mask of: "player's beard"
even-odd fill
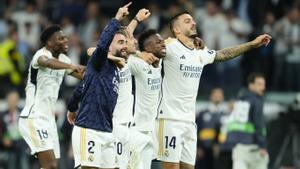
[[[190,30],[188,37],[193,39],[197,37],[198,35],[196,27],[193,29],[195,29],[195,33],[194,30]]]
[[[118,57],[125,58],[126,59],[128,55],[127,49],[120,49],[122,50],[117,50],[115,56]]]

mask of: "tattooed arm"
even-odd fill
[[[254,48],[257,48],[263,45],[267,46],[271,39],[271,36],[267,34],[266,34],[258,36],[255,40],[243,44],[227,48],[223,49],[217,51],[216,56],[214,61],[216,62],[220,62],[229,60],[239,56],[240,55]]]

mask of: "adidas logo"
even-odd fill
[[[152,74],[152,71],[150,70],[149,69],[148,74]]]
[[[185,59],[187,58],[183,55],[179,58],[181,59]]]

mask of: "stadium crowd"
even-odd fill
[[[207,125],[217,132],[221,130],[220,123],[221,119],[219,114],[228,112],[231,106],[224,103],[224,97],[228,99],[235,98],[239,89],[246,85],[246,77],[253,72],[262,72],[266,76],[267,91],[288,92],[300,92],[300,0],[165,0],[161,1],[157,0],[141,1],[136,0],[131,8],[134,12],[144,7],[151,11],[151,17],[139,25],[134,34],[138,36],[143,30],[151,28],[158,30],[164,38],[170,37],[171,33],[168,25],[170,18],[182,10],[188,10],[194,17],[198,25],[197,29],[206,46],[216,50],[246,42],[263,33],[269,33],[272,37],[272,41],[267,47],[255,49],[246,53],[241,57],[223,63],[208,65],[203,73],[197,98],[204,100],[210,95],[211,106],[202,109],[196,121],[201,121],[198,125],[199,134],[202,126],[207,124],[202,121],[208,116],[210,117]],[[74,64],[86,65],[88,57],[85,49],[96,45],[98,37],[118,7],[129,1],[89,0],[54,0],[50,1],[42,0],[2,0],[0,4],[0,97],[2,101],[0,117],[0,168],[11,169],[20,168],[24,169],[37,168],[37,160],[29,156],[29,150],[18,131],[17,123],[19,114],[24,105],[25,90],[29,64],[35,51],[41,47],[40,38],[41,31],[50,24],[60,24],[64,32],[69,38],[70,45],[68,55]],[[79,81],[72,77],[65,77],[60,93],[60,106],[57,113],[57,119],[61,149],[60,168],[73,168],[73,159],[70,140],[72,128],[68,123],[65,117],[66,111],[65,104]],[[197,156],[199,169],[214,169],[223,167],[231,147],[224,146],[213,137],[209,141],[199,137]],[[222,102],[221,106],[213,106],[215,102]],[[127,19],[125,26],[130,22]]]

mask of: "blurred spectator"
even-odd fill
[[[271,81],[272,81],[272,75],[274,71],[273,70],[275,65],[274,64],[274,60],[275,56],[274,52],[274,48],[277,41],[275,36],[274,34],[275,18],[274,14],[270,11],[267,11],[265,15],[264,26],[263,24],[262,32],[271,35],[273,38],[269,45],[265,47],[259,49],[259,54],[261,58],[260,64],[261,70],[260,70],[265,76],[267,84],[266,83],[267,88],[272,88],[272,90],[274,86]]]
[[[220,10],[219,6],[216,1],[211,1],[211,0],[206,2],[205,7],[205,11],[198,11],[197,16],[196,14],[196,19],[201,32],[206,46],[211,49],[220,49],[220,40],[226,31],[226,26],[222,26],[227,24],[226,18],[225,16]]]
[[[17,91],[12,91],[7,94],[6,100],[7,102],[7,109],[3,114],[1,121],[3,121],[6,129],[7,129],[2,140],[4,148],[6,149],[9,156],[8,161],[7,169],[29,169],[28,162],[28,154],[26,153],[27,147],[27,146],[25,142],[22,138],[19,132],[18,127],[18,119],[20,112],[20,110],[18,106],[20,97]]]
[[[225,111],[221,113],[219,121],[219,125],[218,142],[219,143],[216,162],[215,169],[232,169],[232,150],[235,144],[234,142],[229,142],[231,141],[227,139],[227,135],[230,133],[227,133],[227,128],[230,121],[231,115],[232,110],[233,110],[234,101],[230,101],[228,104],[228,111]]]
[[[15,87],[19,89],[19,90],[23,90],[23,80],[22,78],[25,68],[25,64],[24,59],[20,53],[17,48],[18,40],[17,28],[15,24],[14,23],[10,21],[8,25],[9,33],[8,37],[4,42],[0,43],[0,59],[1,63],[0,70],[0,98],[1,98],[5,97],[6,93],[13,87]]]
[[[268,153],[266,149],[266,128],[264,119],[263,108],[263,97],[265,90],[265,79],[263,75],[259,73],[253,73],[249,75],[247,83],[248,84],[247,89],[241,92],[237,100],[234,104],[231,121],[228,123],[227,130],[230,134],[227,139],[237,143],[234,147],[232,153],[233,165],[233,169],[251,169],[256,168],[263,169],[267,169],[269,158]]]
[[[250,24],[244,21],[237,17],[234,11],[230,10],[225,13],[226,15],[226,23],[221,27],[224,27],[224,31],[220,37],[219,46],[221,49],[239,44],[245,43],[247,40],[247,38],[252,31],[252,28]],[[239,57],[229,61],[219,64],[214,65],[216,69],[217,75],[215,76],[219,79],[215,80],[220,82],[217,84],[222,86],[225,90],[226,91],[230,93],[233,93],[238,90],[242,83],[242,77],[240,64],[242,57]],[[225,78],[223,78],[227,76],[225,75],[230,75],[229,77]]]
[[[215,49],[220,49],[246,42],[248,36],[252,31],[252,26],[247,22],[242,20],[237,16],[233,10],[228,10],[224,14],[220,9],[219,2],[210,0],[206,2],[206,7],[205,11],[198,9],[197,13],[197,17],[202,33],[205,44],[208,48]],[[222,86],[228,93],[232,93],[237,90],[240,86],[242,81],[242,76],[241,71],[240,64],[242,57],[239,57],[229,61],[219,64],[208,65],[204,73],[210,76],[208,80],[206,76],[202,82],[207,85],[218,86]]]
[[[29,50],[32,51],[36,50],[39,46],[38,47],[39,43],[40,27],[40,22],[41,16],[39,15],[41,14],[36,11],[36,6],[34,2],[35,1],[29,1],[26,5],[25,9],[23,10],[19,10],[13,13],[11,17],[11,19],[15,21],[17,24],[18,28],[18,32],[20,40],[25,42],[29,46]]]
[[[91,47],[92,45],[93,39],[93,35],[94,33],[98,28],[99,23],[102,18],[100,15],[99,10],[100,6],[99,2],[93,1],[92,1],[87,4],[87,7],[86,14],[85,18],[79,27],[80,37],[83,43],[85,48]],[[106,21],[101,21],[104,22]]]
[[[66,16],[69,17],[72,22],[77,26],[79,25],[83,18],[84,14],[85,13],[81,11],[85,11],[84,5],[84,1],[78,0],[65,0],[61,1],[56,1],[58,6],[54,6],[54,14],[53,18],[55,22],[60,23],[62,19]]]
[[[66,34],[67,37],[69,37],[73,34],[75,33],[75,27],[71,20],[68,16],[64,16],[62,19],[61,23],[62,27],[62,31]]]
[[[274,35],[277,39],[275,49],[275,61],[276,69],[274,69],[273,84],[275,85],[275,89],[284,89],[290,91],[296,90],[299,91],[300,89],[300,79],[296,76],[300,74],[300,25],[299,27],[300,21],[300,15],[299,8],[293,7],[289,10],[288,10],[285,16],[275,24],[274,29]]]
[[[167,9],[166,10],[162,12],[161,16],[160,29],[162,37],[165,38],[172,37],[173,35],[171,33],[170,29],[170,25],[168,24],[172,17],[176,15],[182,11],[182,10],[186,10],[177,2],[175,2],[170,4],[169,4]]]
[[[232,0],[232,8],[237,14],[239,18],[244,21],[250,23],[255,31],[256,32],[257,32],[262,29],[260,28],[263,26],[264,12],[266,7],[267,1],[268,0]]]
[[[9,158],[9,152],[8,154],[5,148],[4,137],[5,133],[7,133],[7,129],[3,119],[3,113],[1,113],[0,116],[0,141],[1,139],[0,144],[0,169],[6,169],[8,164],[7,163],[7,162]]]
[[[0,42],[1,42],[6,39],[7,31],[8,31],[7,28],[8,30],[5,18],[2,17],[0,13]]]
[[[148,6],[149,10],[151,13],[150,17],[147,20],[143,21],[147,26],[148,29],[154,29],[159,30],[160,28],[161,17],[160,12],[161,12],[159,7],[156,3],[152,1],[153,2],[150,2]]]
[[[275,35],[274,32],[274,28],[276,20],[276,19],[273,12],[271,11],[267,11],[265,15],[265,21],[263,27],[263,32],[266,33],[271,34],[269,35],[273,36]]]
[[[220,118],[221,113],[227,111],[226,104],[224,104],[224,94],[222,89],[220,88],[214,88],[211,92],[210,98],[210,102],[208,105],[207,109],[199,113],[196,119],[198,130],[197,156],[196,168],[201,169],[214,169],[215,155],[216,155],[214,150],[217,142],[218,130],[218,126]]]

